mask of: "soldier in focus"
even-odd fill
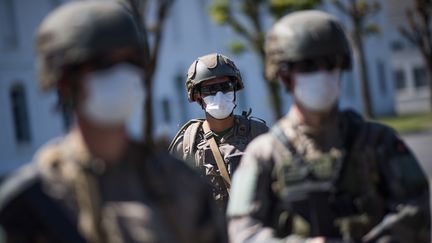
[[[266,39],[267,74],[270,80],[279,77],[293,97],[294,102],[286,116],[277,122],[270,132],[258,137],[249,144],[234,177],[231,198],[228,206],[229,234],[231,242],[369,242],[399,242],[404,243],[429,242],[429,193],[428,182],[417,160],[399,136],[389,127],[364,120],[356,112],[339,110],[337,105],[340,92],[340,78],[342,71],[350,69],[351,63],[350,47],[340,23],[333,17],[321,11],[312,10],[295,12],[284,17],[273,26]]]
[[[70,106],[76,116],[76,123],[64,137],[53,141],[41,148],[36,154],[32,162],[7,179],[0,189],[0,223],[7,235],[8,242],[90,242],[94,243],[119,242],[226,242],[226,236],[223,218],[218,215],[208,186],[192,169],[162,151],[129,139],[126,133],[125,125],[135,105],[139,104],[143,94],[141,84],[143,72],[141,39],[131,16],[118,3],[103,1],[80,1],[66,4],[53,11],[44,19],[37,32],[36,45],[41,88],[45,90],[57,89],[61,104]]]
[[[208,178],[213,190],[213,195],[220,210],[225,213],[228,200],[231,181],[230,178],[236,169],[247,144],[255,137],[269,130],[264,122],[253,119],[245,112],[241,115],[234,115],[233,111],[236,106],[236,98],[237,92],[244,88],[243,81],[240,72],[232,61],[224,55],[215,53],[200,57],[192,63],[188,71],[186,83],[186,89],[189,101],[198,103],[205,112],[205,119],[194,119],[189,121],[180,129],[169,147],[169,151],[178,158],[197,168],[201,174]]]

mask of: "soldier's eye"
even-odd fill
[[[217,92],[221,92],[225,93],[229,92],[234,91],[235,83],[234,81],[230,80],[226,82],[202,86],[200,88],[200,92],[202,96],[216,95]]]
[[[309,59],[308,59],[300,61],[293,63],[293,67],[295,68],[297,72],[306,73],[311,72],[315,72],[321,70],[325,70],[330,71],[335,69],[337,65],[336,64],[336,59],[331,57],[321,57],[323,58]]]
[[[302,61],[297,62],[294,64],[294,68],[295,68],[297,72],[305,73],[309,72],[313,72],[318,71],[320,67],[319,66],[318,62],[317,62],[313,60],[304,60]]]

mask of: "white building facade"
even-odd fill
[[[25,163],[30,161],[36,149],[54,137],[63,135],[66,129],[63,113],[56,110],[56,98],[54,93],[43,94],[38,91],[33,46],[35,30],[44,16],[61,2],[61,0],[0,0],[0,175],[12,170]],[[207,12],[209,0],[177,0],[166,23],[164,35],[154,87],[154,105],[155,133],[172,137],[182,124],[192,118],[203,117],[204,113],[197,104],[188,102],[184,85],[187,70],[190,64],[199,56],[218,51],[232,58],[241,71],[245,84],[245,89],[239,92],[237,114],[252,107],[254,116],[259,117],[267,121],[269,125],[274,124],[273,116],[262,75],[259,59],[252,53],[245,53],[236,57],[230,54],[227,47],[229,41],[240,38],[228,28],[215,26],[209,18]],[[398,109],[399,99],[395,95],[395,88],[393,76],[398,67],[405,71],[411,64],[404,63],[405,57],[397,58],[390,45],[390,40],[396,36],[395,32],[388,33],[390,24],[387,9],[387,1],[383,0],[383,11],[374,18],[384,31],[379,35],[368,38],[365,45],[372,97],[375,114],[382,115],[391,115]],[[353,71],[343,75],[343,93],[340,106],[361,110],[360,86],[356,77],[357,70],[355,63]],[[340,14],[329,4],[324,4],[323,9],[339,16],[343,23],[349,23],[348,19]],[[140,121],[138,112],[132,122],[131,129],[135,134],[139,133]],[[290,97],[284,94],[284,113],[289,109]]]

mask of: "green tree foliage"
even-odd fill
[[[413,7],[406,9],[406,16],[408,27],[399,27],[400,33],[409,41],[418,48],[427,67],[429,77],[430,103],[432,108],[432,26],[431,22],[432,14],[432,0],[414,0]]]
[[[366,63],[364,45],[364,38],[371,34],[379,32],[379,28],[376,24],[368,23],[367,18],[373,15],[380,11],[380,5],[378,0],[331,0],[337,9],[350,18],[353,26],[351,33],[351,38],[353,42],[353,48],[356,55],[354,56],[358,64],[359,74],[359,78],[361,86],[361,90],[363,105],[363,114],[367,117],[373,117],[373,112],[369,87],[368,69]]]
[[[297,10],[306,9],[310,9],[314,8],[317,4],[321,2],[322,1],[304,0],[270,0],[269,3],[269,9],[273,17],[274,17],[278,19],[284,16],[287,12],[287,10],[293,11]]]
[[[263,68],[265,57],[264,47],[265,31],[263,27],[263,22],[266,16],[270,15],[276,20],[289,12],[302,9],[312,8],[321,2],[320,0],[239,0],[235,1],[223,0],[213,0],[209,10],[210,16],[216,24],[228,26],[233,30],[241,37],[241,41],[231,42],[230,49],[240,53],[249,50],[255,52],[261,61]],[[278,82],[265,82],[269,93],[270,101],[276,120],[282,116],[282,105],[279,90],[280,90]],[[261,75],[264,77],[264,68]]]
[[[240,41],[238,41],[234,40],[229,43],[229,47],[228,47],[231,53],[235,54],[233,55],[238,55],[247,51],[247,47]]]

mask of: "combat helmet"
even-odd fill
[[[141,49],[140,37],[132,17],[122,6],[114,2],[86,1],[79,1],[65,4],[54,11],[45,18],[38,29],[36,35],[36,44],[35,48],[38,56],[38,72],[40,81],[39,85],[42,90],[46,90],[55,87],[64,67],[82,63],[96,57],[101,54],[113,49],[127,47]]]
[[[282,62],[293,63],[305,60],[311,60],[323,57],[332,57],[336,59],[339,66],[343,69],[351,69],[351,52],[349,43],[341,25],[336,18],[326,13],[316,10],[306,10],[292,13],[287,15],[277,22],[271,29],[267,35],[265,44],[266,62],[265,72],[267,80],[275,80],[279,67]]]
[[[188,96],[190,102],[196,101],[194,95],[198,86],[205,81],[218,77],[226,76],[234,78],[236,81],[236,85],[235,90],[240,90],[244,88],[242,78],[240,72],[233,62],[227,57],[221,54],[213,53],[200,57],[192,63],[188,70],[186,82],[186,89]]]

